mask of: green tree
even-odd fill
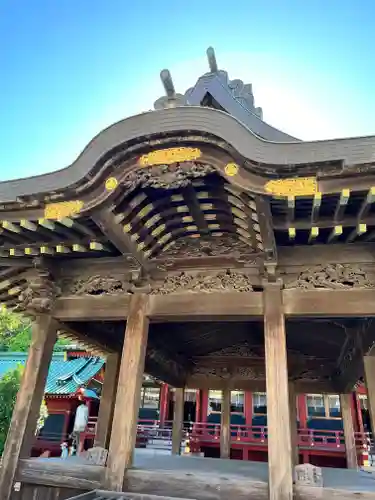
[[[0,351],[27,352],[31,341],[31,320],[17,313],[4,309],[0,309]],[[63,339],[58,339],[56,343],[56,350],[60,350],[69,343]]]
[[[4,448],[8,431],[11,421],[13,411],[19,389],[24,367],[20,365],[17,369],[7,372],[0,380],[0,402],[1,400],[0,409],[0,456],[2,455]],[[45,400],[43,399],[40,409],[39,416],[37,421],[36,432],[39,432],[43,427],[48,416],[48,409]]]
[[[19,388],[22,373],[22,369],[21,367],[15,370],[7,372],[0,380],[0,402],[1,400],[0,409],[0,456],[2,455],[7,435],[8,429],[10,425],[13,410]]]

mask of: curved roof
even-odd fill
[[[340,160],[345,165],[354,166],[375,162],[375,136],[304,142],[273,142],[260,138],[234,117],[224,112],[208,108],[187,106],[144,113],[121,121],[102,131],[91,141],[73,164],[66,168],[52,173],[0,183],[0,202],[4,203],[14,201],[23,196],[56,191],[67,188],[82,180],[100,161],[104,162],[109,156],[134,140],[140,140],[163,134],[183,132],[187,131],[211,135],[226,142],[246,160],[259,165],[259,173],[262,174],[262,166],[289,166],[292,175],[294,167],[299,165],[328,163]],[[267,171],[264,167],[263,175],[267,176]]]
[[[45,393],[49,395],[66,395],[75,394],[79,388],[86,384],[100,371],[104,364],[104,360],[96,357],[84,358],[78,358],[69,360],[65,360],[65,353],[54,353],[50,365],[46,384]],[[27,359],[27,353],[6,352],[0,354],[0,378],[5,375],[8,371],[14,370],[19,366],[25,366]],[[94,397],[92,393],[90,397]]]

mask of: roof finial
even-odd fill
[[[215,53],[213,47],[209,47],[206,52],[207,53],[208,61],[211,73],[216,73],[218,72],[218,68]]]
[[[177,105],[176,102],[176,95],[174,86],[171,75],[168,69],[165,69],[161,71],[160,76],[162,82],[167,96],[168,102],[168,107],[174,107]]]

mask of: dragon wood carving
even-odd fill
[[[366,273],[359,268],[359,267],[346,264],[329,264],[315,267],[301,272],[297,280],[286,284],[285,288],[320,289],[342,289],[365,288],[374,288],[375,284],[366,277]]]
[[[151,292],[151,294],[162,294],[160,295],[175,293],[196,293],[201,292],[205,293],[222,292],[249,292],[254,290],[247,275],[229,270],[227,270],[214,275],[207,275],[202,273],[192,274],[182,272],[177,275],[167,277],[162,285]]]
[[[183,237],[178,240],[161,254],[160,258],[167,257],[199,258],[199,257],[232,255],[234,258],[238,258],[246,256],[253,259],[255,251],[250,245],[240,240],[236,236],[229,234],[225,234],[220,237],[204,236],[200,238],[195,238]]]
[[[128,193],[139,187],[145,188],[166,189],[171,189],[185,187],[191,184],[194,179],[204,177],[216,171],[214,167],[210,165],[192,161],[188,161],[169,165],[160,165],[147,167],[133,171],[124,179],[123,184],[125,189]]]

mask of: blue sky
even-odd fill
[[[204,51],[209,45],[214,46],[219,66],[229,71],[230,76],[253,83],[256,104],[263,107],[265,120],[293,135],[307,140],[345,136],[375,134],[375,28],[375,1],[318,0],[306,1],[271,0],[267,2],[247,0],[232,2],[217,0],[160,2],[156,0],[0,0],[0,180],[37,174],[58,169],[69,165],[95,134],[113,122],[135,113],[151,109],[154,101],[163,93],[158,73],[165,67],[171,70],[176,88],[181,93],[194,84],[198,76],[208,70]]]

